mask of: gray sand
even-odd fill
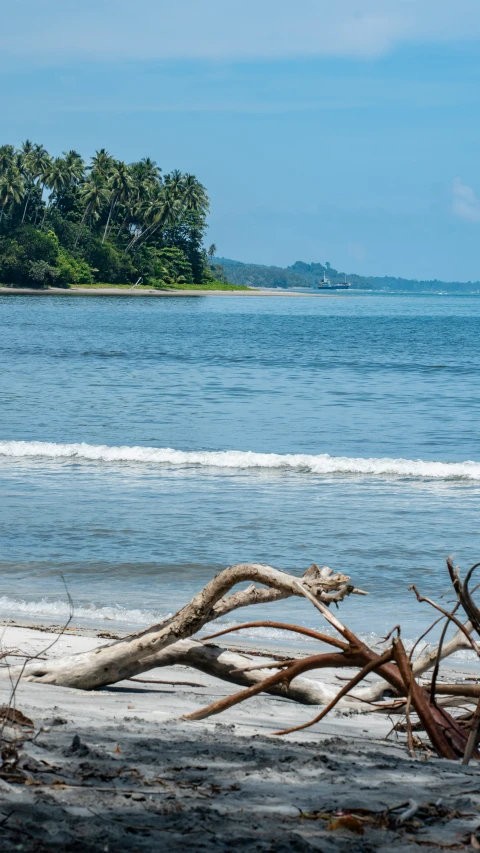
[[[386,737],[392,722],[382,716],[331,714],[324,723],[283,739],[270,735],[275,729],[310,719],[317,711],[266,694],[201,723],[183,722],[181,715],[236,690],[232,686],[181,666],[146,672],[144,679],[197,682],[198,687],[123,682],[105,690],[89,692],[22,682],[15,705],[34,720],[37,738],[23,746],[18,773],[34,784],[0,782],[1,850],[44,851],[266,851],[382,851],[462,849],[480,823],[480,773],[476,763],[468,768],[418,752],[418,758],[410,759],[403,742]],[[8,627],[3,636],[3,649],[40,652],[53,637],[31,629]],[[363,835],[344,828],[329,829],[328,814],[364,808],[376,815],[362,815]],[[89,648],[101,642],[92,637],[67,635],[51,651],[51,655]],[[389,809],[414,799],[419,811],[409,820],[397,822],[405,807],[389,814]],[[5,679],[0,680],[0,704],[8,701],[10,687]]]

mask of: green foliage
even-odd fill
[[[53,232],[43,233],[28,225],[18,227],[15,231],[15,237],[0,237],[0,281],[6,283],[25,284],[32,285],[32,280],[42,284],[49,275],[46,267],[55,269],[59,251],[58,239]],[[45,267],[37,266],[38,263],[47,265]],[[55,276],[51,275],[52,281]]]
[[[146,282],[189,284],[207,284],[212,278],[206,251],[203,247],[209,201],[206,190],[194,175],[174,171],[163,176],[157,164],[148,157],[130,165],[116,159],[103,149],[97,151],[88,166],[75,150],[67,151],[59,157],[51,157],[43,146],[27,141],[17,150],[11,145],[0,146],[0,283],[6,283],[44,286],[54,281],[57,285],[136,282],[140,276]]]
[[[76,284],[84,284],[93,283],[94,280],[91,268],[86,261],[75,257],[63,248],[60,248],[57,259],[58,279],[58,283],[63,285]]]
[[[163,248],[159,250],[155,249],[152,251],[153,259],[153,270],[152,283],[165,283],[169,284],[182,283],[194,283],[192,268],[184,253],[175,246]]]
[[[115,283],[135,280],[138,275],[134,264],[131,257],[127,255],[109,242],[103,243],[100,238],[91,238],[84,247],[84,257],[92,272],[94,280],[98,281]]]
[[[59,271],[56,267],[49,264],[43,260],[36,260],[28,262],[29,276],[36,285],[44,286],[55,282],[59,275]]]

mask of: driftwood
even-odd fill
[[[360,593],[349,583],[350,577],[340,574],[334,574],[330,569],[311,566],[302,579],[262,564],[240,564],[226,569],[209,582],[188,604],[169,619],[148,629],[94,650],[49,661],[36,661],[23,667],[22,677],[28,680],[88,690],[95,689],[129,678],[156,667],[156,656],[164,649],[177,642],[196,634],[206,623],[239,607],[293,595],[305,596],[315,603],[318,608],[328,613],[328,606],[352,593]],[[268,586],[270,590],[259,590],[253,586],[247,590],[227,596],[232,586],[245,581],[253,581]]]
[[[167,648],[157,656],[155,666],[185,665],[227,682],[241,686],[252,686],[264,680],[264,670],[256,668],[245,670],[245,665],[250,663],[244,656],[212,644],[204,644],[191,639],[185,639]],[[287,688],[282,685],[274,686],[266,692],[306,705],[324,705],[331,701],[337,693],[335,686],[326,684],[305,678],[297,678]],[[355,707],[360,704],[354,699],[347,696],[343,706]],[[273,665],[279,667],[278,662]]]
[[[448,759],[462,758],[467,764],[471,756],[480,757],[476,749],[480,730],[480,702],[474,715],[469,734],[437,700],[436,682],[442,649],[448,623],[452,621],[456,624],[464,641],[480,656],[478,647],[469,634],[472,627],[480,632],[480,611],[476,610],[468,590],[468,583],[476,566],[468,573],[465,585],[461,582],[459,570],[452,570],[451,560],[448,567],[457,598],[456,606],[449,612],[429,599],[422,598],[416,589],[417,600],[427,601],[447,619],[435,657],[420,662],[419,669],[434,664],[434,670],[429,690],[417,683],[415,671],[398,634],[393,640],[391,647],[380,656],[367,647],[344,625],[325,611],[322,605],[312,600],[310,594],[306,594],[346,641],[342,651],[310,656],[298,661],[284,662],[280,671],[234,695],[218,701],[186,717],[188,719],[199,720],[221,712],[265,690],[269,690],[280,685],[289,688],[293,679],[305,672],[323,667],[342,666],[358,667],[360,671],[329,703],[323,711],[308,723],[276,733],[285,734],[317,723],[370,672],[376,671],[394,690],[397,695],[406,697],[406,713],[410,752],[413,748],[409,708],[413,709],[424,727],[437,754]],[[472,622],[465,627],[454,614],[461,604]],[[323,635],[322,640],[338,647],[341,643],[333,641]],[[450,644],[450,650],[458,645],[457,635]],[[209,638],[228,632],[224,630]]]
[[[182,664],[243,687],[242,691],[218,701],[189,715],[187,719],[199,720],[221,712],[262,692],[267,692],[307,705],[321,705],[324,709],[307,723],[275,734],[284,734],[313,725],[338,706],[375,712],[405,713],[410,753],[414,750],[413,726],[424,728],[436,753],[448,759],[463,758],[464,763],[479,757],[477,745],[480,734],[480,684],[441,684],[437,680],[441,660],[461,649],[470,648],[480,656],[480,648],[472,637],[473,631],[480,635],[480,612],[472,598],[468,584],[477,565],[472,568],[463,583],[458,569],[448,560],[448,569],[457,600],[450,612],[414,590],[418,600],[427,602],[441,614],[420,639],[424,638],[437,623],[445,619],[439,645],[412,661],[415,647],[408,656],[401,639],[399,626],[390,633],[395,636],[380,653],[366,645],[330,611],[330,605],[337,604],[350,594],[367,594],[352,585],[348,576],[312,565],[301,578],[260,564],[241,564],[227,568],[206,585],[188,604],[164,622],[91,651],[52,660],[36,658],[20,667],[4,667],[3,673],[12,677],[89,690],[128,679],[157,667]],[[252,663],[250,657],[210,644],[210,640],[243,627],[268,626],[303,634],[323,644],[329,650],[302,658],[277,661],[259,659]],[[251,622],[214,633],[201,641],[193,638],[205,625],[239,608],[284,599],[292,596],[307,598],[338,636],[279,622]],[[342,688],[303,677],[308,671],[344,667],[358,669]],[[456,719],[445,707],[468,703],[479,702],[468,723]],[[375,673],[379,680],[367,687],[359,685],[369,673]],[[459,629],[449,642],[445,642],[447,628],[452,622]],[[254,582],[246,589],[231,593],[233,586],[246,581]],[[461,607],[469,620],[465,624],[454,614]],[[433,670],[430,682],[418,681],[428,670]],[[411,723],[412,712],[418,718]]]

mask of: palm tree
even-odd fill
[[[150,236],[162,226],[173,226],[178,220],[182,210],[182,206],[174,187],[169,184],[157,192],[149,201],[145,207],[145,220],[150,223],[145,230],[135,235],[125,250],[129,251],[140,239],[143,243],[148,236]]]
[[[47,211],[50,207],[54,196],[59,194],[70,182],[70,170],[64,158],[59,157],[52,161],[51,160],[46,172],[43,177],[44,183],[51,191],[48,201],[48,205],[45,209],[41,227],[43,227]]]
[[[111,202],[108,216],[102,240],[103,244],[107,236],[114,207],[118,204],[127,204],[133,187],[133,182],[130,173],[129,167],[123,161],[117,161],[114,166],[108,182],[108,186],[111,192]]]
[[[22,224],[25,219],[30,198],[32,192],[36,186],[35,181],[39,178],[46,161],[45,159],[49,155],[43,146],[35,144],[27,139],[22,145],[19,153],[20,159],[19,170],[26,185],[27,190],[25,204],[22,219]]]
[[[182,202],[186,210],[199,211],[205,213],[209,211],[209,199],[204,186],[198,180],[194,175],[186,174],[183,178],[180,189],[181,193]]]
[[[84,223],[89,214],[93,219],[98,219],[102,208],[106,205],[109,199],[109,193],[105,183],[105,180],[99,172],[93,171],[85,181],[81,189],[81,198],[85,208],[75,242],[75,247],[77,246]]]
[[[0,173],[5,173],[14,166],[15,149],[13,145],[2,145],[0,148]]]
[[[80,154],[74,150],[71,150],[67,152],[63,152],[63,156],[65,165],[65,173],[68,178],[68,183],[74,185],[80,182],[84,176],[85,166],[83,159]]]
[[[115,162],[114,159],[104,147],[98,151],[96,151],[91,161],[91,164],[88,168],[90,172],[97,171],[105,178],[109,177]]]
[[[207,254],[211,262],[217,251],[217,248],[215,244],[211,244],[207,252]]]
[[[40,197],[40,201],[37,205],[34,223],[34,228],[36,225],[38,216],[45,189],[48,184],[48,180],[53,166],[53,162],[51,157],[47,150],[41,145],[37,145],[32,155],[32,159],[37,176],[37,187],[41,188]]]
[[[58,193],[67,186],[70,181],[70,170],[64,158],[58,157],[51,164],[47,177],[46,184],[52,192],[52,195]]]
[[[158,164],[149,157],[145,157],[130,166],[131,174],[137,179],[141,180],[146,184],[152,186],[161,180],[161,169],[156,165]]]
[[[9,202],[18,203],[22,200],[24,191],[24,186],[20,172],[16,168],[12,167],[4,172],[0,177],[0,200],[1,204],[0,219],[1,224],[6,206]]]
[[[40,199],[44,189],[44,184],[42,180],[43,176],[47,174],[50,168],[51,162],[48,152],[41,144],[33,144],[24,155],[24,173],[28,181],[33,183],[39,189],[42,185]],[[27,195],[22,220],[24,222],[31,193],[31,188]],[[28,140],[23,144],[22,148],[26,151]],[[37,207],[35,222],[38,215],[38,205]]]

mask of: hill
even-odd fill
[[[245,263],[225,258],[215,258],[215,262],[223,268],[225,278],[229,283],[265,288],[287,288],[314,287],[324,274],[334,283],[340,282],[346,279],[351,282],[352,289],[422,292],[435,291],[460,292],[480,292],[480,282],[444,282],[437,280],[415,280],[386,276],[382,277],[362,276],[337,270],[328,264],[297,262],[286,268]]]

